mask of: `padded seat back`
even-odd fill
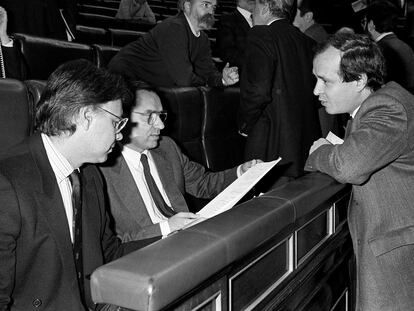
[[[58,66],[67,61],[82,58],[94,62],[94,54],[91,46],[84,44],[33,36],[25,34],[15,34],[15,38],[16,44],[19,44],[24,60],[27,66],[27,79],[35,79],[46,80],[48,77]]]
[[[20,81],[12,79],[0,79],[0,153],[0,157],[11,148],[10,147],[18,143],[31,134],[32,129],[33,111],[32,106],[29,100],[27,89],[24,83]]]
[[[34,113],[34,117],[35,117],[35,113],[43,91],[46,85],[46,80],[26,80],[24,82],[28,90],[29,98],[31,104],[33,108]]]
[[[233,167],[242,163],[243,159],[244,143],[244,138],[238,134],[237,121],[237,115],[240,99],[240,90],[238,87],[218,88],[213,88],[201,87],[204,101],[204,112],[202,134],[203,147],[206,155],[206,165],[210,170],[217,171]]]
[[[99,68],[106,67],[109,62],[112,58],[120,49],[121,48],[116,47],[94,44],[93,47],[95,55],[95,62],[96,64]]]
[[[77,31],[76,36],[76,42],[87,44],[100,44],[109,45],[111,44],[111,40],[108,31],[102,28],[86,26],[81,25],[77,25],[76,28]]]
[[[187,87],[171,88],[162,87],[155,89],[160,98],[164,109],[168,112],[168,117],[166,121],[166,126],[162,133],[164,135],[172,137],[180,146],[185,154],[192,160],[202,164],[206,166],[205,156],[201,140],[203,101],[202,95],[199,89],[195,87]]]

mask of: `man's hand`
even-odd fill
[[[255,159],[250,161],[244,163],[244,164],[241,165],[240,170],[241,175],[243,174],[249,169],[258,163],[262,163],[263,161],[259,159]]]
[[[322,145],[331,144],[329,141],[324,138],[319,138],[321,139],[315,140],[310,149],[309,154],[311,154]]]
[[[229,67],[229,63],[227,63],[225,67],[224,66],[222,74],[223,84],[226,86],[232,85],[238,82],[239,80],[238,68],[236,67]]]
[[[7,34],[7,23],[8,19],[7,18],[7,14],[6,10],[2,7],[0,7],[0,39],[2,43],[2,44],[6,44],[10,42],[10,39],[8,35]]]
[[[179,212],[173,216],[168,219],[168,224],[170,228],[171,232],[177,231],[193,221],[198,218],[200,218],[200,216],[192,213],[186,212]]]

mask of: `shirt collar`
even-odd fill
[[[353,120],[356,114],[360,108],[362,106],[358,106],[350,115]]]
[[[274,22],[283,19],[281,18],[275,18],[271,20],[267,23],[268,26],[272,24]]]
[[[148,150],[144,150],[143,152],[139,152],[132,149],[126,146],[123,146],[122,151],[123,156],[131,161],[129,162],[135,167],[133,168],[137,168],[139,164],[139,161],[136,161],[136,159],[140,159],[141,155],[144,154],[148,156],[149,153]]]
[[[42,133],[41,136],[48,158],[56,177],[58,183],[60,183],[66,179],[74,170],[74,169],[69,162],[55,147],[53,143],[48,136]]]
[[[385,32],[387,33],[383,33],[376,38],[375,41],[376,42],[380,41],[381,39],[388,35],[393,34],[393,32]]]
[[[251,12],[245,9],[238,6],[237,5],[237,10],[245,19],[248,23],[250,27],[253,27],[252,14]]]
[[[200,31],[196,32],[195,29],[194,29],[192,24],[186,14],[184,12],[184,15],[188,23],[191,30],[194,35],[194,36],[199,37],[200,35]]]

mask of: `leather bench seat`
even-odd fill
[[[140,37],[146,33],[147,32],[122,29],[109,28],[108,31],[110,38],[110,44],[113,46],[122,47],[133,41],[137,40]]]
[[[94,43],[96,44],[111,45],[111,39],[109,34],[107,30],[103,28],[80,25],[77,25],[76,28],[77,32],[76,33],[76,42],[87,44]]]
[[[61,64],[67,61],[82,58],[94,62],[94,53],[92,47],[89,45],[65,41],[22,34],[14,34],[15,38],[15,42],[20,48],[25,62],[27,66],[27,79],[35,79],[46,80],[53,71]]]

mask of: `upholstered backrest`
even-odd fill
[[[92,43],[99,44],[110,45],[110,38],[109,34],[107,30],[102,28],[82,25],[77,25],[76,28],[76,42],[88,44]]]
[[[33,111],[25,84],[20,81],[12,79],[0,79],[0,156],[6,152],[13,145],[21,141],[26,137],[30,135],[32,128],[32,123]]]
[[[24,34],[15,34],[15,42],[19,45],[28,70],[27,79],[37,79],[44,80],[61,64],[67,61],[82,58],[92,61],[94,61],[94,54],[91,46],[84,44],[33,36]]]
[[[202,117],[203,109],[203,100],[202,95],[199,89],[195,87],[167,88],[161,87],[156,90],[161,100],[164,109],[168,111],[168,118],[166,122],[166,126],[162,133],[171,137],[179,144],[185,154],[195,161],[204,165],[206,165],[205,156],[201,140]]]
[[[110,37],[112,47],[113,46],[117,46],[122,47],[133,41],[137,40],[140,36],[144,35],[146,32],[130,30],[120,29],[109,28],[108,30]]]
[[[92,45],[94,51],[95,57],[94,55],[95,60],[95,64],[100,68],[102,67],[106,67],[109,62],[112,58],[120,49],[119,47],[112,47],[112,46],[93,44],[95,45]]]
[[[238,134],[237,123],[237,114],[240,98],[240,91],[238,87],[220,88],[207,88],[203,87],[201,90],[203,95],[204,107],[202,132],[203,146],[206,156],[206,163],[208,168],[214,171],[218,171],[236,166],[242,163],[244,146],[244,138]]]

